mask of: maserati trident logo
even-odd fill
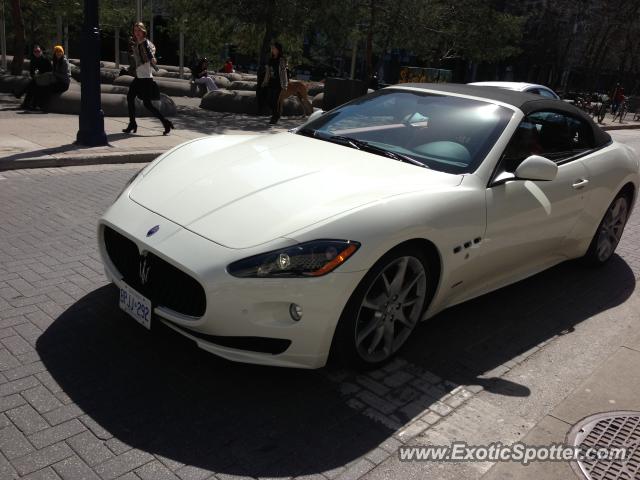
[[[148,282],[149,278],[150,269],[151,265],[146,254],[140,256],[139,277],[142,285],[144,285]]]
[[[146,236],[149,237],[153,235],[158,232],[159,228],[159,225],[157,225],[148,230]]]

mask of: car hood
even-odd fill
[[[288,133],[274,135],[208,137],[187,143],[170,152],[135,181],[129,195],[132,200],[150,210],[212,241],[231,248],[248,248],[265,243],[358,207],[397,195],[432,188],[453,187],[460,184],[462,176],[441,173],[325,141]]]

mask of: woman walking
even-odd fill
[[[287,89],[288,84],[286,59],[283,55],[283,48],[280,43],[276,42],[271,46],[271,57],[265,71],[265,75],[262,85],[268,89],[269,104],[272,112],[272,114],[269,124],[276,124],[281,116],[279,101],[280,94]]]
[[[137,126],[135,113],[135,101],[136,97],[140,98],[147,109],[162,122],[164,129],[163,135],[167,135],[174,127],[172,123],[163,116],[153,105],[151,101],[154,96],[154,89],[158,89],[153,80],[152,68],[156,68],[155,47],[146,37],[147,33],[145,26],[142,22],[134,23],[133,30],[133,35],[130,42],[130,54],[135,64],[135,77],[131,84],[127,95],[127,99],[129,115],[129,123],[126,129],[122,130],[125,133],[137,132]]]

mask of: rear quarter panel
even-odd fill
[[[584,158],[583,162],[588,171],[589,179],[589,193],[585,207],[584,217],[586,226],[581,233],[582,239],[581,246],[582,254],[586,250],[598,226],[611,202],[626,184],[631,183],[634,187],[634,196],[632,207],[635,203],[640,182],[640,161],[637,154],[629,147],[614,141],[606,147]]]

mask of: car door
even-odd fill
[[[580,158],[594,142],[589,137],[591,131],[582,120],[560,112],[543,111],[529,114],[520,124],[507,147],[492,181],[486,191],[487,227],[483,243],[482,261],[485,271],[498,283],[527,276],[562,260],[562,241],[568,236],[585,208],[584,190],[588,183],[588,172]],[[541,155],[557,163],[558,169],[556,179],[549,181],[536,181],[517,179],[513,174],[520,163],[530,155]]]

